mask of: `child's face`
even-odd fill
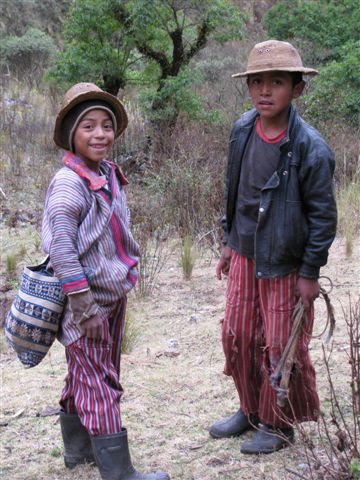
[[[256,74],[249,75],[247,81],[250,95],[254,106],[262,118],[274,123],[280,121],[287,119],[288,111],[292,100],[300,96],[304,87],[304,81],[293,86],[291,74],[279,71],[272,71],[270,72],[263,72]]]
[[[109,115],[106,111],[99,109],[94,109],[86,113],[79,123],[75,131],[73,139],[75,155],[84,160],[89,168],[97,172],[99,169],[100,163],[106,156],[113,144],[115,135],[112,121]]]

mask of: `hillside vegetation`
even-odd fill
[[[271,37],[291,41],[300,51],[305,65],[319,69],[321,75],[307,80],[305,95],[295,103],[302,116],[320,130],[336,154],[335,184],[339,214],[338,234],[326,270],[336,286],[332,294],[340,329],[334,343],[335,361],[342,373],[331,372],[340,391],[340,408],[335,417],[343,418],[359,446],[359,424],[354,422],[356,389],[346,368],[351,349],[359,340],[359,311],[346,305],[359,305],[360,161],[360,82],[360,2],[353,0],[174,1],[170,0],[1,0],[0,7],[0,229],[2,242],[0,276],[0,326],[18,287],[18,279],[23,266],[41,260],[40,236],[43,202],[50,179],[61,164],[61,155],[52,141],[54,122],[62,95],[72,82],[91,81],[122,99],[129,117],[129,127],[111,151],[111,159],[121,165],[130,181],[127,191],[133,230],[142,250],[139,285],[131,300],[135,344],[124,357],[124,375],[130,392],[124,398],[128,423],[138,437],[136,462],[158,468],[168,467],[176,479],[188,480],[297,478],[347,480],[359,478],[360,463],[351,459],[356,449],[345,448],[346,461],[334,455],[335,431],[329,439],[323,429],[316,447],[320,463],[331,466],[323,471],[304,451],[302,442],[291,460],[282,451],[273,459],[246,461],[238,454],[238,440],[223,444],[209,442],[206,428],[216,416],[231,412],[234,400],[230,384],[220,379],[223,359],[218,324],[222,314],[225,291],[224,284],[210,282],[221,245],[220,219],[223,213],[223,196],[228,137],[232,123],[251,106],[245,81],[230,78],[233,73],[243,70],[252,45]],[[0,335],[0,362],[4,370],[6,403],[2,403],[0,428],[6,428],[4,479],[15,480],[70,478],[62,465],[60,439],[52,416],[38,419],[40,407],[56,403],[64,370],[63,354],[58,345],[37,374],[22,371]],[[314,346],[316,367],[320,369],[321,398],[327,420],[335,427],[331,384],[319,344]],[[163,354],[173,335],[180,344],[180,357]],[[343,317],[354,318],[355,332],[349,340],[349,328]],[[97,478],[95,472],[80,470],[77,478]],[[294,477],[285,469],[288,463],[303,476]],[[156,439],[143,423],[151,417]],[[359,365],[359,355],[351,358],[353,368]],[[24,462],[32,468],[25,475],[22,470]],[[136,392],[139,385],[144,389],[137,400]],[[15,454],[17,441],[22,447],[19,455]],[[320,306],[320,318],[325,321],[324,309]],[[318,436],[310,429],[310,440]],[[222,391],[228,396],[223,406]],[[155,347],[146,348],[153,338]],[[157,404],[163,409],[153,414]],[[27,449],[35,443],[34,451]]]

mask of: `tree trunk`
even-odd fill
[[[126,84],[126,83],[125,79],[104,74],[103,76],[104,88],[105,91],[115,96],[117,96],[119,90],[124,88]]]

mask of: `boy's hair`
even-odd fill
[[[288,72],[291,74],[292,80],[292,86],[294,87],[298,84],[303,81],[303,76],[302,72]]]
[[[294,87],[299,83],[303,81],[303,76],[302,72],[284,72],[287,73],[291,76],[292,82],[292,86]],[[249,77],[252,75],[256,75],[254,74],[250,74],[249,76],[248,74],[246,80],[249,85]]]

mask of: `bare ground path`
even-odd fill
[[[205,252],[199,257],[191,281],[185,281],[178,263],[180,251],[174,251],[167,267],[160,275],[153,296],[139,302],[132,296],[130,303],[133,319],[140,332],[137,343],[131,353],[123,356],[121,377],[125,391],[122,401],[123,422],[128,429],[133,462],[140,471],[161,469],[170,473],[173,480],[280,479],[293,478],[284,467],[299,469],[305,474],[306,468],[303,451],[298,441],[293,447],[269,456],[249,457],[239,454],[240,438],[215,441],[208,436],[208,428],[213,421],[236,410],[238,406],[232,382],[222,374],[223,356],[220,338],[220,321],[223,315],[226,281],[218,282],[214,276],[215,259]],[[63,465],[60,427],[56,416],[40,416],[48,406],[56,407],[66,369],[63,348],[56,343],[40,366],[26,371],[3,342],[0,357],[2,376],[0,429],[1,439],[1,478],[8,480],[79,479],[95,480],[100,478],[97,469],[85,466],[70,472]],[[331,298],[336,311],[337,327],[335,332],[332,358],[333,378],[345,409],[350,410],[349,370],[346,353],[349,344],[341,306],[347,308],[349,291],[354,302],[358,299],[360,288],[360,239],[358,238],[351,258],[345,258],[343,240],[337,239],[331,251],[329,265],[321,272],[333,279],[334,287]],[[328,386],[321,350],[321,340],[313,339],[311,345],[311,355],[317,371],[319,391],[324,412],[328,412],[329,402]],[[321,331],[324,325],[325,309],[322,301],[317,301],[317,332]],[[316,441],[316,425],[308,427]]]

